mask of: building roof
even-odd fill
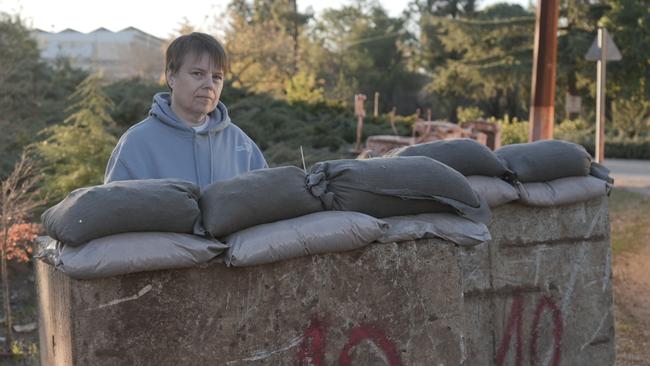
[[[135,27],[131,26],[130,26],[118,31],[121,32],[137,32],[147,36],[150,37],[154,38],[159,41],[164,42],[164,40],[160,38],[143,31]]]

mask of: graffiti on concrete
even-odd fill
[[[544,314],[550,313],[553,323],[553,353],[551,365],[556,366],[560,364],[561,356],[561,348],[563,332],[563,324],[561,311],[557,305],[551,297],[544,295],[540,298],[535,308],[531,325],[529,344],[529,357],[531,365],[536,365],[538,359],[537,346],[539,339],[539,334],[540,322]],[[508,320],[507,325],[495,358],[496,365],[500,366],[505,364],[506,357],[510,351],[513,335],[515,346],[515,366],[522,366],[524,361],[523,354],[523,348],[522,335],[524,308],[524,301],[521,293],[516,293],[513,299]]]
[[[362,324],[353,328],[349,333],[348,338],[338,358],[338,362],[339,366],[351,366],[354,348],[363,341],[368,341],[373,343],[376,347],[382,351],[389,366],[403,366],[395,345],[380,329],[371,325]],[[298,352],[298,364],[302,366],[325,366],[325,354],[327,326],[321,321],[317,319],[312,319],[308,327],[305,331]]]

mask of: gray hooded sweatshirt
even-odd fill
[[[214,111],[208,114],[209,121],[206,128],[197,132],[182,121],[171,109],[171,97],[169,93],[163,92],[155,95],[149,117],[128,129],[122,136],[111,154],[106,170],[104,183],[122,180],[174,178],[186,180],[196,184],[202,188],[214,182],[229,179],[249,171],[268,167],[266,162],[259,148],[243,131],[231,122],[225,105],[220,100]]]

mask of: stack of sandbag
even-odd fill
[[[472,139],[454,139],[452,140],[441,140],[408,146],[389,152],[388,156],[425,156],[436,160],[456,170],[466,176],[472,188],[485,198],[490,207],[496,207],[518,199],[518,195],[512,184],[514,180],[514,174],[506,165],[504,161],[498,158],[489,148]]]
[[[199,188],[191,183],[179,180],[139,180],[114,182],[104,185],[78,189],[70,193],[63,201],[47,210],[42,216],[42,222],[49,236],[63,244],[55,266],[75,278],[94,278],[162,268],[177,268],[204,263],[221,253],[227,245],[192,234],[200,231]]]
[[[363,160],[336,160],[316,164],[308,174],[295,167],[285,167],[252,171],[227,181],[217,182],[205,188],[200,199],[203,222],[207,231],[230,246],[225,259],[227,264],[233,266],[247,266],[264,264],[301,256],[358,249],[382,238],[391,227],[381,217],[437,212],[459,214],[480,221],[489,221],[489,208],[481,202],[462,175],[445,165],[423,156]],[[428,227],[418,237],[443,237],[444,230]],[[409,240],[396,224],[396,230],[383,241]],[[403,222],[404,218],[392,218],[396,223]],[[455,229],[462,230],[458,224]],[[453,230],[447,225],[448,232]]]
[[[604,167],[592,162],[589,153],[580,145],[569,142],[557,140],[543,140],[530,143],[508,145],[496,150],[495,154],[504,160],[517,177],[516,187],[519,194],[520,202],[527,205],[544,207],[569,204],[584,201],[609,194],[613,181],[609,176],[609,171]]]
[[[249,266],[270,263],[306,255],[345,251],[360,248],[376,240],[388,228],[384,222],[373,217],[356,212],[323,212],[322,202],[307,189],[307,176],[305,172],[292,166],[251,171],[229,180],[214,183],[203,190],[200,200],[203,222],[207,231],[230,246],[225,259],[227,266]]]

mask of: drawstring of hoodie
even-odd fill
[[[194,130],[193,139],[193,151],[194,163],[196,178],[197,183],[201,188],[200,172],[198,164],[197,152],[196,135],[197,135],[195,131]]]
[[[200,170],[198,162],[197,144],[196,141],[198,133],[197,135],[196,131],[193,136],[193,152],[195,172],[196,176],[196,180],[199,186],[202,186]],[[208,136],[210,156],[209,157],[209,168],[210,166],[209,182],[206,184],[210,184],[215,181],[213,164],[214,146],[212,139],[212,135],[209,131],[207,134]]]
[[[213,157],[214,153],[213,150],[213,146],[211,137],[212,135],[210,131],[208,131],[209,145],[210,156],[209,160],[210,172],[210,182],[207,183],[211,185],[214,181],[213,162]]]

